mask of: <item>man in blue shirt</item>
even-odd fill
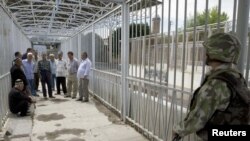
[[[26,59],[22,61],[25,75],[28,81],[28,85],[29,89],[30,90],[32,95],[35,96],[39,96],[36,93],[35,89],[34,78],[34,64],[32,60],[33,59],[33,55],[32,53],[28,53],[27,55],[27,59]]]

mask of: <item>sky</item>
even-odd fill
[[[162,6],[157,6],[157,11],[155,6],[154,5],[151,9],[151,18],[155,17],[157,15],[162,19],[163,17],[163,31],[166,32],[168,31],[168,22],[169,16],[168,18],[169,5],[169,1],[171,1],[170,18],[172,24],[171,27],[171,31],[175,30],[176,24],[176,18],[178,21],[178,28],[182,28],[184,25],[184,17],[185,1],[187,1],[187,18],[192,17],[194,14],[195,0],[178,0],[179,1],[178,14],[178,18],[177,17],[176,12],[176,4],[177,0],[159,0],[160,1],[164,1],[164,5],[163,8],[164,12],[162,12]],[[234,0],[221,0],[221,13],[224,12],[229,16],[229,20],[230,22],[233,18]],[[140,20],[141,14],[140,16],[141,11],[136,11],[135,9],[135,12],[130,12],[133,13],[134,17],[132,18],[131,13],[130,22],[133,23],[138,23],[145,22],[145,18],[141,19]],[[206,0],[197,0],[197,12],[202,12],[205,10],[206,6]],[[208,9],[212,9],[211,8],[219,5],[219,0],[208,0]],[[146,20],[148,24],[150,20],[150,8],[146,8]],[[142,12],[143,16],[141,17],[145,17],[145,9],[143,9]],[[137,19],[139,20],[136,20],[136,14],[137,15]],[[103,27],[104,26],[100,27],[103,28]],[[106,27],[107,29],[106,25],[104,28]]]
[[[229,21],[233,19],[233,14],[234,0],[221,0],[221,12],[226,12],[229,17]],[[178,15],[178,27],[183,27],[184,21],[184,14],[185,4],[185,0],[179,0]],[[168,31],[167,30],[168,24],[168,15],[169,5],[168,0],[164,0],[164,14],[161,13],[163,12],[158,12],[158,14],[161,18],[163,14],[164,22],[164,32]],[[176,1],[178,0],[171,0],[171,16],[170,18],[172,22],[173,26],[172,28],[174,29],[176,24],[176,16],[177,18],[176,11]],[[187,18],[190,17],[192,17],[194,14],[195,0],[187,0]],[[206,8],[206,0],[197,0],[197,12],[203,12]],[[209,0],[208,3],[208,8],[211,8],[219,5],[219,0]],[[158,11],[162,11],[162,7],[158,8]]]

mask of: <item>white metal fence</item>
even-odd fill
[[[15,24],[12,20],[6,13],[2,8],[0,5],[0,65],[1,63],[0,70],[0,130],[1,130],[7,117],[8,111],[8,94],[10,90],[11,86],[10,79],[10,69],[12,65],[12,62],[14,58],[14,54],[16,51],[20,51],[21,53],[25,53],[27,48],[31,47],[31,43]]]
[[[204,52],[201,43],[211,34],[217,32],[228,32],[237,30],[237,10],[243,10],[238,8],[239,0],[207,0],[203,1],[193,0],[130,0],[90,25],[73,37],[62,43],[62,50],[65,52],[71,50],[80,57],[80,52],[85,51],[89,54],[93,64],[90,83],[90,88],[93,94],[102,100],[106,104],[120,113],[122,118],[134,124],[138,130],[152,140],[170,140],[172,132],[173,124],[175,124],[184,118],[187,111],[192,92],[198,87],[206,71],[205,65],[203,62]],[[249,62],[249,57],[242,62],[248,62],[244,64],[245,75],[248,80]],[[208,14],[214,7],[216,15],[215,19],[210,19]],[[203,24],[199,23],[201,12],[207,13],[203,16]],[[183,139],[194,141],[196,137],[192,135]],[[222,13],[225,12],[228,18]]]

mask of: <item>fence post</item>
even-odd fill
[[[92,24],[92,40],[91,38],[92,44],[91,43],[92,47],[91,45],[92,51],[92,93],[94,96],[95,92],[95,88],[94,90],[95,86],[94,87],[95,83],[95,27],[94,29],[95,24]]]
[[[121,86],[122,102],[121,113],[121,117],[125,123],[126,117],[127,106],[128,100],[128,80],[127,80],[129,68],[128,60],[129,52],[129,15],[129,8],[126,2],[124,1],[122,4],[122,26],[121,45],[122,43],[121,50]]]
[[[239,60],[238,67],[240,71],[240,72],[244,74],[244,63],[246,60],[247,45],[248,29],[249,13],[249,9],[250,1],[248,0],[240,0],[238,1],[238,5],[237,26],[236,33],[240,41],[242,46],[241,47],[241,54]]]
[[[78,50],[78,54],[76,55],[78,55],[78,59],[82,58],[81,57],[81,51],[82,53],[81,44],[81,33],[80,33],[77,35],[78,39],[78,47],[77,45]]]
[[[96,24],[93,24],[92,27],[92,68],[95,68],[95,30],[94,25]]]

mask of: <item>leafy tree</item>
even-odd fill
[[[210,9],[208,9],[208,13],[207,14],[205,9],[203,12],[199,13],[199,12],[197,13],[196,22],[196,26],[198,26],[205,25],[206,17],[207,15],[208,17],[207,16],[208,22],[207,20],[208,24],[212,24],[217,22],[219,16],[218,13],[218,7],[217,6]],[[228,15],[224,12],[222,12],[220,16],[220,20],[221,22],[226,21],[229,19]],[[194,17],[192,17],[187,20],[187,27],[193,27],[194,25]]]

